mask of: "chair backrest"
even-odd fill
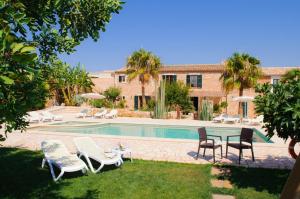
[[[253,139],[253,129],[249,128],[242,128],[241,131],[240,140],[244,142],[252,143]]]
[[[205,141],[207,139],[207,135],[205,127],[200,127],[202,128],[198,128],[199,139],[200,143],[201,141]]]
[[[71,154],[69,152],[63,143],[59,140],[46,140],[41,143],[42,152],[43,151],[45,155],[45,156],[52,157],[59,157],[69,155]]]
[[[90,154],[94,153],[95,151],[99,151],[100,149],[93,140],[89,137],[76,137],[78,138],[74,138],[74,142],[76,147],[78,151],[86,153],[87,155]]]

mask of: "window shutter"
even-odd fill
[[[197,86],[198,88],[202,88],[202,75],[197,75]]]
[[[121,82],[121,76],[119,74],[119,82]]]
[[[174,82],[178,81],[177,80],[177,76],[175,75],[173,75]]]
[[[186,78],[186,85],[190,86],[190,75],[187,75]]]
[[[162,75],[162,79],[165,80],[166,79],[166,75]]]

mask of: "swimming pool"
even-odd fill
[[[178,126],[143,124],[114,123],[98,124],[93,123],[89,122],[65,122],[53,124],[48,126],[30,128],[33,130],[42,131],[59,132],[89,134],[124,136],[149,137],[160,138],[183,139],[194,140],[198,140],[198,136],[197,129],[200,126]],[[226,142],[226,137],[230,135],[239,135],[241,130],[240,128],[224,127],[206,127],[207,134],[212,135],[218,135],[222,136],[222,140]],[[265,136],[256,129],[254,129],[254,142],[271,143]]]

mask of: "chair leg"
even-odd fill
[[[41,167],[44,168],[46,160],[47,159],[43,158]]]
[[[255,161],[254,154],[253,147],[251,147],[252,157],[253,163]]]
[[[215,162],[215,148],[213,148],[213,154],[214,164]]]
[[[104,164],[102,162],[99,167],[94,173],[96,173],[100,171],[104,166]]]
[[[203,157],[205,157],[206,148],[204,148]]]
[[[200,151],[200,145],[199,143],[198,150],[198,151],[196,159],[198,159]]]
[[[227,158],[228,149],[228,145],[226,143],[226,152],[225,157]]]
[[[223,157],[222,146],[220,147],[221,151],[221,160]]]
[[[239,164],[240,164],[242,152],[242,149],[239,149]]]

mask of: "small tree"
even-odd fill
[[[279,137],[285,140],[291,138],[293,142],[300,141],[300,81],[297,79],[291,79],[285,83],[280,82],[275,85],[266,84],[260,85],[256,88],[256,92],[260,93],[255,98],[254,102],[255,104],[255,110],[257,114],[264,114],[264,126],[266,129],[267,135],[270,139],[276,132]]]
[[[177,111],[177,119],[179,119],[180,115],[180,111],[188,112],[193,111],[193,104],[191,100],[190,101],[189,93],[190,87],[184,84],[183,82],[179,81],[179,82],[166,83],[166,92],[165,96],[166,100],[166,104],[169,108]]]
[[[106,99],[110,101],[115,105],[115,103],[118,99],[119,98],[121,93],[121,89],[117,87],[109,87],[108,89],[104,91],[104,96],[105,94]]]

